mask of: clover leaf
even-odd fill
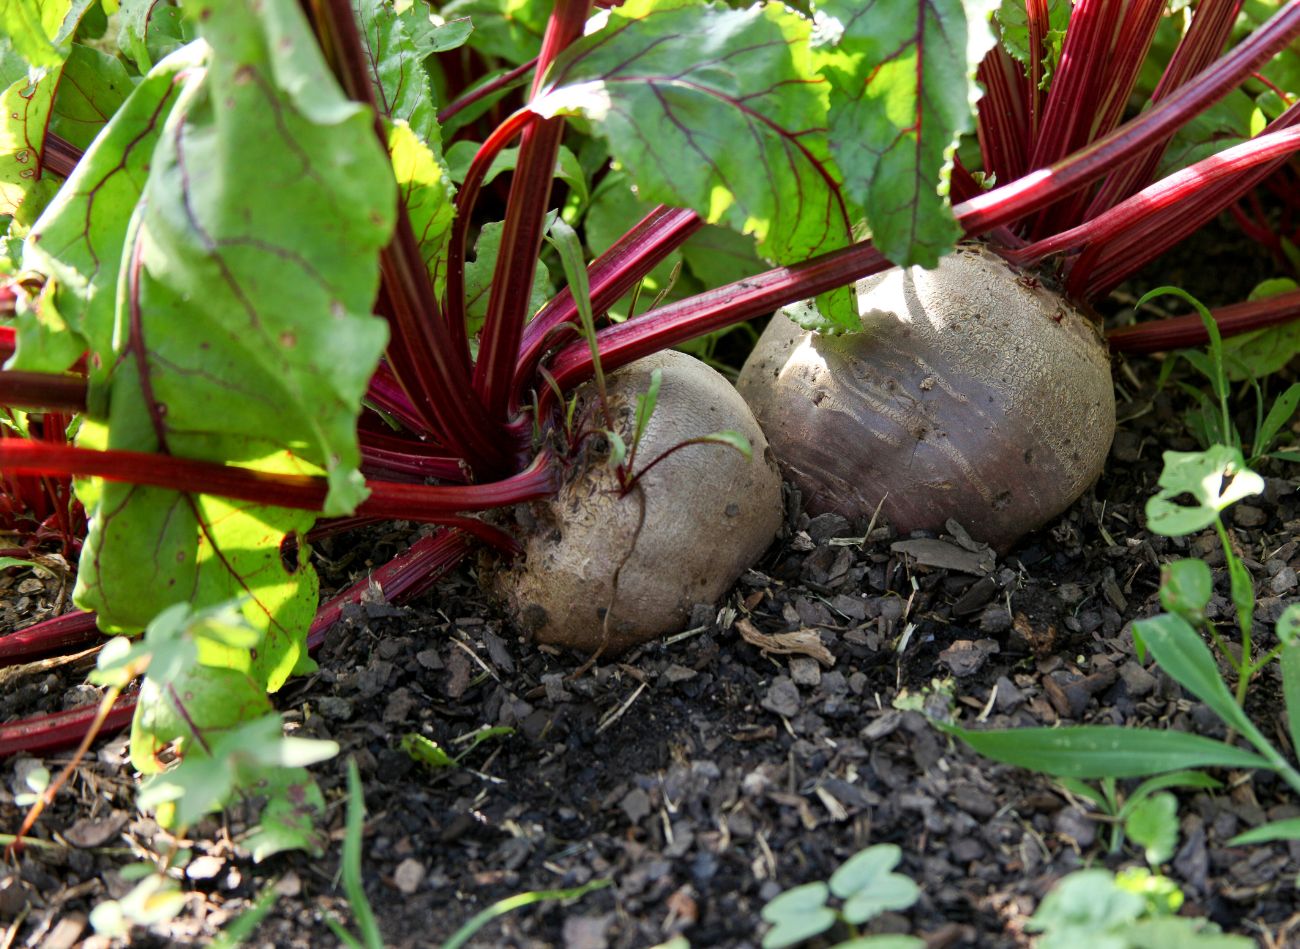
[[[1148,525],[1152,531],[1168,536],[1180,536],[1196,532],[1214,523],[1219,512],[1244,497],[1261,493],[1264,488],[1263,478],[1248,468],[1240,450],[1222,445],[1215,445],[1203,452],[1164,452],[1164,467],[1158,483],[1161,490],[1148,501],[1146,508]],[[1195,501],[1191,504],[1178,503],[1176,499],[1183,495],[1190,495]]]

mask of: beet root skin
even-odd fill
[[[694,604],[715,602],[768,547],[783,519],[781,477],[767,442],[744,401],[723,376],[692,357],[671,350],[642,359],[608,376],[609,403],[622,437],[630,445],[637,396],[647,392],[653,368],[663,372],[657,406],[637,450],[635,469],[640,472],[662,453],[684,441],[727,429],[740,431],[751,443],[751,459],[731,447],[715,444],[690,445],[677,450],[642,475],[624,496],[612,467],[604,457],[575,469],[556,498],[528,505],[527,519],[534,524],[524,541],[525,557],[488,580],[519,626],[537,641],[591,653],[603,646],[610,655],[685,627]],[[590,385],[581,392],[578,414],[601,422]]]
[[[1115,409],[1108,354],[1096,328],[1064,299],[978,246],[962,246],[932,271],[897,268],[860,282],[857,293],[865,331],[850,336],[826,337],[804,331],[778,313],[761,338],[736,384],[763,428],[787,478],[801,489],[810,514],[833,512],[855,519],[869,518],[878,509],[902,535],[918,529],[938,530],[953,517],[976,538],[1002,550],[1064,511],[1100,475],[1114,433]]]

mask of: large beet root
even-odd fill
[[[525,543],[525,558],[516,566],[500,573],[491,581],[520,625],[539,641],[592,652],[601,646],[606,632],[605,613],[610,607],[606,652],[616,652],[684,627],[694,604],[715,601],[769,546],[782,519],[781,479],[766,440],[741,397],[722,376],[693,357],[667,351],[633,363],[608,377],[609,403],[621,435],[630,445],[636,398],[647,391],[655,367],[663,371],[657,406],[636,452],[638,472],[664,452],[685,441],[729,429],[745,435],[752,449],[752,459],[723,444],[695,444],[677,450],[645,473],[625,496],[611,467],[603,458],[574,473],[556,498],[531,505],[530,514],[536,523]],[[595,411],[590,387],[583,393],[579,413]]]
[[[976,246],[962,246],[932,271],[895,269],[863,281],[857,290],[865,331],[846,337],[823,337],[802,330],[780,314],[771,320],[736,385],[755,412],[787,477],[802,490],[810,513],[834,512],[857,518],[869,517],[883,501],[881,512],[901,532],[938,528],[953,517],[975,537],[1002,549],[1066,509],[1099,475],[1114,433],[1114,399],[1106,349],[1093,325],[1057,294],[1018,274],[997,256]]]

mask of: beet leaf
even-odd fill
[[[643,200],[690,208],[710,223],[720,223],[758,238],[760,254],[783,264],[848,245],[852,239],[852,211],[841,194],[825,133],[827,85],[815,77],[808,45],[811,23],[776,3],[737,11],[714,5],[690,6],[647,0],[634,0],[613,11],[606,28],[577,42],[558,59],[531,108],[542,116],[581,115],[597,123],[592,130],[608,140],[613,155],[629,170]],[[856,302],[846,290],[830,294],[821,309],[833,331],[857,328]]]
[[[986,0],[937,0],[919,4],[912,0],[833,0],[819,5],[817,39],[823,71],[834,87],[830,116],[830,138],[834,157],[845,177],[845,188],[855,203],[865,208],[875,246],[896,264],[933,267],[962,234],[946,199],[957,138],[973,129],[972,107],[981,94],[973,79],[977,65],[995,41],[988,22],[996,3]]]

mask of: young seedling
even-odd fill
[[[785,949],[826,933],[838,923],[844,924],[852,934],[851,939],[835,944],[842,949],[861,947],[873,949],[920,949],[925,943],[915,937],[896,935],[860,936],[857,928],[884,912],[908,909],[920,897],[920,888],[911,879],[894,871],[901,859],[901,850],[896,845],[882,844],[867,848],[847,860],[831,876],[828,882],[813,882],[790,889],[769,901],[761,911],[762,919],[773,925],[763,938],[763,949]],[[841,901],[838,908],[829,904],[831,895]]]
[[[1111,777],[1101,779],[1095,787],[1081,780],[1066,777],[1058,778],[1060,785],[1074,795],[1092,803],[1110,826],[1110,853],[1120,853],[1126,836],[1143,848],[1148,863],[1153,866],[1161,865],[1173,856],[1179,831],[1176,798],[1165,789],[1174,788],[1219,789],[1222,784],[1211,776],[1195,771],[1181,771],[1149,778],[1125,795],[1119,790],[1117,781]]]
[[[1280,662],[1287,726],[1293,751],[1300,746],[1300,605],[1288,606],[1275,624],[1276,645],[1256,658],[1253,639],[1254,591],[1250,574],[1237,553],[1219,514],[1235,501],[1263,490],[1263,480],[1247,467],[1240,450],[1219,445],[1197,453],[1166,452],[1159,492],[1146,505],[1150,529],[1174,537],[1214,527],[1222,543],[1240,638],[1240,656],[1226,647],[1216,626],[1204,614],[1213,590],[1210,568],[1200,560],[1177,560],[1163,569],[1160,595],[1167,612],[1132,624],[1139,659],[1149,652],[1163,671],[1211,709],[1237,735],[1243,737],[1253,750],[1187,733],[1102,726],[975,731],[941,723],[940,727],[989,757],[1067,779],[1120,779],[1215,767],[1271,770],[1300,794],[1300,770],[1275,747],[1243,710],[1253,676],[1276,659]],[[1236,837],[1233,844],[1300,837],[1300,818],[1268,823]],[[1201,630],[1208,635],[1235,676],[1235,693],[1224,680],[1214,654],[1202,639]],[[1158,819],[1152,827],[1154,841],[1160,838]]]
[[[514,734],[514,729],[506,726],[486,726],[453,739],[453,743],[466,745],[462,749],[454,754],[447,751],[436,742],[417,733],[406,733],[399,742],[399,748],[415,761],[431,770],[438,770],[458,767],[463,759],[483,742],[508,737]]]
[[[1248,937],[1223,934],[1218,926],[1208,920],[1177,915],[1185,897],[1173,881],[1138,867],[1115,874],[1103,869],[1079,870],[1063,878],[1043,899],[1025,930],[1042,934],[1034,940],[1035,949],[1075,949],[1082,946],[1104,946],[1108,949],[1147,949],[1156,945],[1193,949],[1248,949],[1256,944]]]
[[[1149,291],[1134,305],[1139,307],[1162,294],[1175,296],[1191,303],[1204,326],[1208,340],[1206,351],[1186,350],[1175,353],[1194,367],[1209,382],[1211,393],[1184,383],[1181,388],[1198,402],[1198,409],[1187,414],[1187,426],[1205,447],[1221,444],[1245,450],[1246,444],[1232,418],[1229,408],[1231,378],[1247,378],[1255,398],[1255,424],[1247,463],[1252,464],[1267,456],[1292,461],[1285,453],[1272,451],[1275,442],[1300,406],[1300,383],[1294,383],[1268,404],[1259,380],[1248,364],[1236,366],[1236,372],[1230,371],[1224,340],[1210,311],[1198,300],[1180,288],[1165,286]],[[1157,387],[1163,385],[1179,361],[1172,357],[1162,365]]]

